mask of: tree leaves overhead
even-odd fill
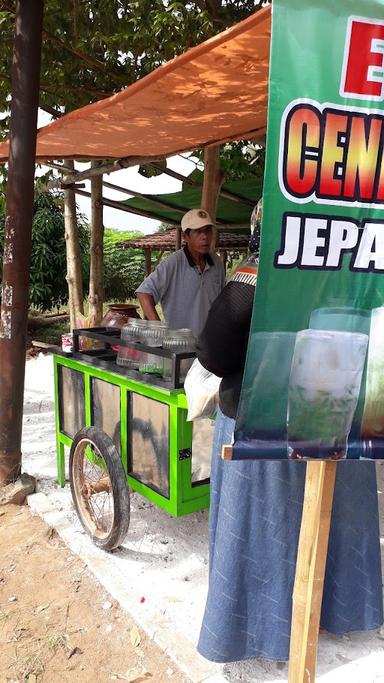
[[[64,3],[60,0],[45,0],[40,96],[40,107],[52,114],[61,114],[117,92],[125,86],[146,75],[162,63],[250,15],[265,3],[260,0],[201,0],[193,2],[166,0],[73,0]],[[0,0],[0,24],[2,39],[0,50],[0,111],[6,112],[9,107],[11,84],[10,80],[15,9],[15,0]],[[0,137],[8,136],[8,121],[4,120],[0,130]]]

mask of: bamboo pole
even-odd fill
[[[225,249],[221,250],[220,250],[219,254],[222,260],[222,262],[224,267],[224,271],[226,274],[227,262],[227,250]]]
[[[224,176],[220,168],[220,157],[219,159],[220,150],[219,146],[206,148],[204,150],[204,176],[201,200],[201,207],[206,210],[215,222],[216,214],[217,204],[221,186],[224,180]]]
[[[224,176],[220,168],[220,146],[208,147],[204,149],[204,176],[201,200],[201,207],[209,213],[214,224],[216,223],[216,216],[217,204],[221,186],[224,180]],[[212,245],[213,249],[217,247],[218,236],[216,226],[213,230]]]
[[[152,270],[151,257],[151,248],[147,247],[145,249],[144,247],[145,259],[145,270],[146,276],[150,275],[150,274]]]
[[[50,181],[46,184],[45,189],[65,189],[65,186],[100,175],[107,174],[126,168],[128,168],[146,163],[150,163],[167,158],[165,155],[155,155],[157,156],[143,157],[129,157],[118,159],[111,161],[103,162],[96,167],[92,167],[82,171],[72,171],[71,173],[67,173],[64,178],[57,178]],[[100,159],[95,159],[95,161],[100,161]],[[65,170],[63,164],[63,170]]]
[[[185,176],[167,167],[163,169],[163,173],[180,181],[184,184],[190,185],[194,187],[198,187],[201,186],[201,183],[193,179],[189,176]],[[248,198],[227,190],[220,190],[220,196],[221,196],[230,200],[247,205],[254,208],[254,202]],[[148,164],[155,168],[160,169],[160,167],[155,163]]]
[[[181,227],[179,226],[177,226],[176,231],[176,235],[175,246],[176,250],[179,250],[181,248],[182,238],[182,234]]]
[[[164,217],[151,212],[135,208],[120,201],[113,200],[103,197],[103,205],[140,216],[144,216],[160,221],[164,221]],[[239,223],[235,224],[218,221],[216,223],[218,229],[222,230],[223,229],[233,231],[249,229],[249,223]],[[91,193],[81,189],[74,185],[73,188],[76,194],[89,198],[91,197]],[[167,223],[176,227],[180,225],[180,222],[170,218],[166,218]]]
[[[83,291],[81,265],[81,257],[79,240],[78,235],[76,209],[75,192],[71,189],[64,190],[64,215],[65,237],[67,264],[67,273],[66,277],[68,286],[69,298],[70,326],[73,330],[76,326],[76,318],[79,313],[83,315]],[[74,162],[70,160],[65,160],[64,165],[69,170],[73,170],[74,166]]]
[[[159,200],[156,196],[139,192],[110,182],[103,179],[103,186],[110,189],[135,197],[149,200],[152,204],[169,209],[182,215],[188,210],[188,207],[175,206],[163,200]],[[40,191],[45,191],[52,188],[53,183],[62,190],[67,186],[72,186],[80,180],[88,180],[88,176],[95,177],[101,173],[102,166],[102,162],[99,162],[98,166],[91,164],[91,168],[86,178],[78,178],[79,171],[74,175],[68,175],[60,179],[50,181],[45,185],[40,186]],[[170,169],[164,168],[163,173],[193,187],[202,187],[202,184]],[[246,198],[226,191],[220,191],[220,195],[227,198],[247,206],[254,206],[254,203]],[[61,172],[65,171],[63,164],[52,161],[44,161],[43,165],[57,170]],[[147,164],[151,167],[161,169],[155,164]],[[96,174],[95,168],[99,169]],[[121,170],[120,167],[114,170]]]
[[[103,318],[104,282],[103,273],[104,269],[103,246],[104,231],[103,218],[102,187],[102,176],[94,176],[91,180],[91,233],[90,256],[89,307],[90,322],[92,327],[98,326]],[[98,162],[92,162],[93,165],[98,165]]]
[[[296,566],[295,584],[294,585],[288,681],[292,683],[314,683],[315,679],[318,639],[324,579],[337,463],[321,461],[309,461],[307,465],[303,510]]]

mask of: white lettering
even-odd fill
[[[374,270],[384,270],[384,226],[379,223],[369,223],[365,225],[355,260],[352,266],[356,269],[369,270],[372,262]]]
[[[384,221],[364,221],[360,223],[349,220],[313,215],[285,214],[282,227],[281,242],[281,247],[274,257],[274,265],[278,268],[298,268],[327,270],[340,269],[343,265],[343,259],[348,257],[348,267],[353,271],[363,271],[384,272]]]
[[[324,263],[324,255],[317,255],[317,251],[318,247],[325,247],[325,237],[319,237],[319,230],[326,230],[327,226],[327,219],[317,218],[308,218],[305,220],[304,237],[301,265],[306,266],[322,266]]]
[[[282,246],[283,251],[279,252],[277,256],[277,265],[280,266],[292,265],[296,262],[297,258],[300,241],[301,223],[301,216],[288,216],[285,221],[284,242]]]
[[[381,55],[381,66],[373,65],[369,65],[367,73],[367,82],[378,82],[384,85],[384,45],[382,40],[377,38],[373,38],[371,42],[371,53],[373,53]]]
[[[329,241],[328,256],[326,262],[326,267],[339,267],[342,253],[347,250],[353,249],[357,245],[359,234],[359,230],[355,223],[348,221],[331,220],[331,224]]]

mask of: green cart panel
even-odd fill
[[[91,415],[92,425],[96,426],[103,430],[113,441],[119,454],[121,455],[120,414],[121,414],[120,405],[120,387],[109,382],[92,377],[91,380]]]
[[[130,444],[129,455],[129,473],[143,483],[169,498],[169,406],[139,394],[131,393],[129,403]]]
[[[76,370],[61,366],[59,366],[58,373],[59,399],[59,403],[60,409],[59,414],[60,430],[72,440],[75,435],[85,424],[85,395],[84,375]]]

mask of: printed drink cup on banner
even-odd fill
[[[378,448],[383,454],[384,440],[384,307],[379,307],[372,311],[370,334],[368,351],[366,392],[363,417],[361,430],[363,439],[367,440],[367,451],[372,455]]]
[[[243,399],[239,408],[237,423],[237,438],[241,445],[244,457],[252,457],[252,450],[256,449],[259,457],[269,457],[272,453],[274,459],[287,459],[287,394],[296,334],[287,332],[271,332],[269,333],[256,333],[251,337],[250,344],[252,348],[252,353],[247,360],[246,378],[242,388],[242,395]]]
[[[305,458],[338,459],[346,457],[347,439],[358,400],[368,341],[368,336],[364,334],[306,329],[297,334],[289,383],[288,400],[288,437],[290,457],[296,459]]]
[[[370,327],[371,311],[346,306],[344,307],[339,307],[322,308],[312,311],[309,322],[309,328],[314,329],[330,330],[348,332],[355,332],[369,335]]]

